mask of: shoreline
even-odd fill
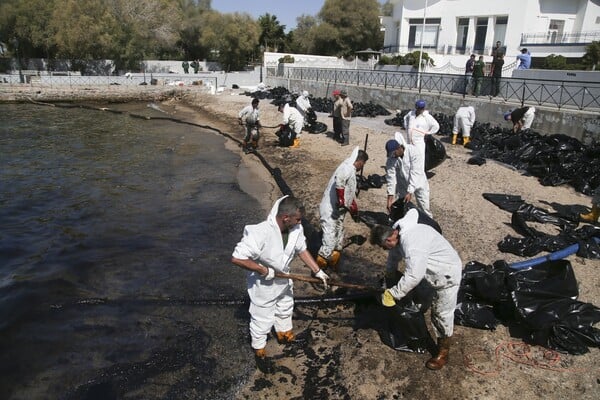
[[[386,317],[377,306],[349,304],[298,305],[294,315],[294,332],[309,339],[300,348],[292,351],[270,339],[267,345],[268,354],[275,356],[279,370],[268,376],[256,370],[237,392],[236,399],[327,398],[503,398],[518,397],[524,400],[541,398],[565,398],[596,399],[599,388],[596,361],[600,353],[599,348],[591,348],[589,353],[581,355],[559,354],[557,358],[562,370],[549,370],[536,365],[520,363],[498,353],[507,343],[522,342],[508,326],[500,325],[493,331],[456,326],[449,364],[440,372],[427,371],[423,364],[430,355],[395,351],[384,343],[380,329],[385,326]],[[541,185],[536,179],[495,162],[479,166],[467,165],[471,152],[461,146],[451,146],[445,137],[437,136],[445,144],[449,158],[437,167],[429,181],[431,188],[431,208],[446,237],[458,252],[464,264],[474,260],[487,264],[503,258],[506,262],[521,261],[522,257],[499,252],[496,244],[507,235],[516,235],[510,224],[511,215],[482,198],[482,193],[520,194],[526,202],[548,209],[548,203],[589,205],[590,198],[564,186],[550,187]],[[328,134],[311,135],[303,133],[299,149],[277,148],[273,128],[262,129],[259,150],[272,167],[282,169],[282,176],[305,205],[309,222],[318,229],[318,206],[325,186],[332,172],[355,146],[363,147],[367,137],[369,158],[363,174],[382,174],[385,163],[384,144],[398,128],[384,125],[383,118],[368,119],[354,118],[350,127],[351,146],[341,147],[331,140],[332,120],[320,114],[318,120],[328,125]],[[212,95],[196,90],[185,90],[159,101],[175,114],[190,114],[198,124],[205,123],[241,139],[241,130],[237,122],[237,112],[251,100],[237,91],[227,89],[224,93]],[[331,275],[336,280],[375,286],[382,275],[387,253],[365,242],[362,246],[353,245],[344,250],[340,271]],[[225,139],[226,150],[239,151],[238,181],[248,183],[247,190],[262,199],[261,203],[268,211],[279,194],[272,177],[254,155],[245,155],[234,141]],[[600,298],[600,277],[597,273],[600,261],[573,256],[569,256],[577,277],[581,301],[597,303]],[[380,211],[385,209],[385,188],[361,191],[358,201],[360,210]],[[268,100],[260,100],[261,120],[264,126],[277,126],[282,116]],[[363,224],[348,219],[345,223],[346,237],[358,234],[366,236],[370,230]],[[306,283],[294,283],[295,296],[322,295]],[[109,90],[103,96],[85,101],[109,102],[111,94]],[[306,274],[308,270],[295,260],[293,271]]]

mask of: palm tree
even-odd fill
[[[258,20],[261,30],[259,41],[264,47],[266,51],[277,51],[282,43],[283,44],[285,40],[285,31],[284,33],[285,25],[280,24],[276,16],[266,13],[265,15],[259,16]]]

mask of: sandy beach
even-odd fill
[[[424,365],[430,355],[395,351],[383,343],[380,333],[385,325],[385,316],[375,304],[342,303],[335,305],[297,305],[295,313],[294,331],[303,341],[288,349],[270,338],[266,348],[278,367],[275,373],[266,375],[257,370],[246,385],[239,389],[238,399],[433,399],[504,399],[513,397],[523,399],[597,399],[600,395],[599,348],[591,348],[589,353],[578,356],[548,352],[534,346],[523,346],[518,334],[502,324],[492,331],[456,326],[449,364],[439,372],[428,371]],[[433,170],[429,181],[431,189],[431,211],[464,263],[472,261],[490,264],[497,260],[520,261],[524,258],[499,251],[497,245],[506,235],[517,235],[510,225],[510,215],[482,197],[483,192],[519,195],[528,203],[548,209],[544,202],[589,206],[590,198],[567,186],[542,186],[535,177],[526,176],[505,165],[490,160],[480,166],[466,164],[472,152],[460,146],[451,146],[447,136],[436,136],[445,144],[449,158]],[[342,147],[332,140],[332,120],[324,113],[318,113],[318,120],[328,125],[327,134],[303,134],[298,149],[276,147],[275,130],[283,117],[269,100],[261,100],[260,107],[263,127],[259,151],[272,167],[280,168],[285,181],[306,206],[306,218],[318,230],[318,208],[324,189],[333,171],[351,152],[354,146],[364,147],[366,139],[369,158],[363,175],[384,175],[385,155],[384,146],[398,128],[384,124],[385,117],[352,119],[350,130],[350,146]],[[237,113],[252,100],[241,91],[228,89],[213,96],[200,89],[173,89],[177,92],[159,91],[143,95],[130,95],[127,99],[162,101],[161,106],[172,116],[194,114],[193,122],[214,127],[242,140],[242,129],[237,122]],[[367,242],[361,245],[352,244],[345,249],[339,271],[330,273],[337,280],[376,287],[382,275],[387,253]],[[255,155],[243,153],[238,143],[228,140],[227,149],[240,153],[239,178],[241,188],[259,199],[266,212],[281,194],[270,174]],[[581,301],[600,304],[600,261],[570,256],[579,286]],[[385,188],[360,191],[358,206],[361,211],[385,212],[386,201]],[[37,101],[61,101],[73,95],[77,101],[92,101],[71,93],[51,97],[41,88],[27,94]],[[369,226],[346,218],[346,236],[359,235],[369,237]],[[299,282],[295,284],[295,296],[317,296],[322,293],[308,284]],[[0,91],[0,98],[27,101],[24,95]],[[292,272],[308,275],[308,270],[296,260]],[[552,232],[552,228],[531,223],[537,229]],[[435,113],[435,102],[428,107]],[[229,267],[229,260],[223,260],[224,267]],[[551,367],[547,357],[554,357]]]

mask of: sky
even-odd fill
[[[211,4],[211,8],[222,13],[245,12],[249,14],[256,19],[260,16],[268,13],[276,16],[280,24],[286,26],[284,31],[288,32],[296,27],[296,18],[304,14],[314,16],[318,14],[324,4],[324,0],[212,0]],[[380,3],[385,2],[380,0]]]

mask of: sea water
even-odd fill
[[[246,223],[257,223],[266,217],[255,199],[242,191],[236,179],[240,156],[224,149],[225,138],[212,131],[163,120],[131,118],[132,111],[149,116],[160,115],[160,111],[145,104],[130,106],[127,114],[85,109],[18,104],[0,106],[0,399],[98,399],[137,398],[142,399],[229,398],[254,368],[247,330],[248,319],[244,272],[230,263],[231,253]]]

